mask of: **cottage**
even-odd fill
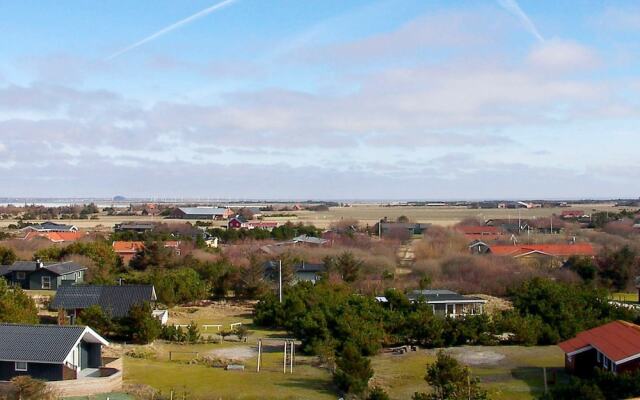
[[[81,232],[77,231],[66,231],[62,232],[54,231],[47,231],[43,232],[34,230],[29,230],[26,234],[22,239],[28,241],[36,239],[43,239],[48,240],[54,243],[72,242],[80,239],[84,236]]]
[[[376,223],[373,228],[374,232],[381,237],[384,236],[389,236],[395,233],[407,234],[410,236],[423,234],[432,224],[426,223],[411,223],[389,222],[383,220],[383,221]]]
[[[423,302],[432,306],[434,315],[453,318],[457,318],[472,315],[481,315],[484,311],[484,305],[487,301],[478,297],[470,296],[464,296],[449,290],[431,290],[415,290],[408,295],[410,302]]]
[[[17,376],[28,375],[33,378],[48,381],[56,381],[78,379],[96,372],[102,364],[101,348],[109,343],[89,327],[80,326],[30,325],[0,324],[0,380],[7,381]]]
[[[175,209],[172,215],[174,218],[185,219],[214,220],[224,220],[229,218],[235,214],[230,208],[210,207],[180,207]]]
[[[307,263],[303,261],[303,262],[293,266],[293,283],[304,281],[315,283],[318,282],[327,271],[326,265],[323,263]],[[279,278],[279,261],[269,261],[264,264],[264,272],[265,278],[274,282],[277,282]]]
[[[45,263],[39,261],[18,261],[11,265],[4,266],[0,266],[0,276],[4,277],[7,281],[24,289],[37,290],[55,290],[59,287],[78,284],[84,282],[84,275],[87,268],[71,261],[65,262],[51,262]]]
[[[581,376],[588,376],[596,368],[609,371],[615,374],[625,372],[632,372],[640,369],[640,326],[624,321],[615,321],[580,333],[575,337],[557,345],[565,352],[565,367],[568,372]]]
[[[78,228],[74,225],[60,224],[49,221],[39,224],[35,224],[29,225],[21,229],[22,231],[27,232],[31,231],[42,232],[77,232]]]
[[[129,232],[144,233],[149,232],[154,230],[156,225],[155,223],[131,222],[129,223],[125,223],[115,224],[114,229],[115,232]]]
[[[112,241],[112,247],[114,251],[122,260],[125,265],[128,265],[132,258],[140,251],[144,249],[144,242],[140,241]],[[165,241],[162,245],[166,248],[170,248],[174,250],[175,254],[179,256],[181,254],[180,241]]]
[[[83,310],[95,305],[100,306],[102,310],[113,318],[121,318],[127,316],[132,306],[145,303],[149,303],[153,307],[157,299],[154,285],[78,285],[76,286],[64,286],[59,288],[50,306],[51,310],[65,310],[73,323]]]

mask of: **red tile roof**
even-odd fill
[[[83,235],[83,233],[77,231],[73,232],[47,232],[29,231],[23,239],[26,240],[31,240],[37,238],[44,238],[49,240],[53,242],[61,242],[74,241],[80,239]]]
[[[113,241],[112,245],[114,252],[119,253],[135,253],[144,248],[144,243],[141,241]]]
[[[636,355],[640,355],[640,326],[624,321],[616,321],[579,333],[576,337],[560,343],[557,345],[566,353],[571,353],[589,346],[594,347],[612,361],[617,362]]]
[[[491,246],[491,253],[497,255],[508,255],[517,257],[532,253],[541,253],[548,254],[552,256],[570,256],[574,255],[591,256],[595,255],[595,250],[592,244],[588,243],[576,243],[572,244],[543,244],[521,245],[495,245]]]

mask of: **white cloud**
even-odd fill
[[[569,72],[594,68],[600,64],[600,60],[596,53],[591,49],[576,42],[563,40],[550,40],[535,48],[528,56],[528,61],[535,67],[550,71],[561,72]]]

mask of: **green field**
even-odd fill
[[[559,381],[566,379],[563,371],[564,359],[562,351],[557,346],[530,347],[514,346],[500,346],[490,347],[475,346],[447,349],[461,361],[470,366],[472,373],[480,379],[482,386],[489,390],[492,400],[525,400],[534,399],[543,392],[544,388],[542,367],[546,367],[549,378],[555,373]],[[374,357],[372,361],[375,372],[373,382],[385,388],[393,400],[408,399],[417,391],[427,391],[427,385],[424,379],[427,364],[435,360],[435,350],[422,350],[415,353],[411,352],[403,355],[385,354]]]

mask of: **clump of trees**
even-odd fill
[[[590,376],[583,378],[579,378],[573,377],[569,383],[559,385],[553,388],[547,393],[540,396],[540,400],[573,400],[577,399],[586,400],[613,400],[633,398],[640,396],[640,371],[630,372],[625,372],[618,374],[614,374],[608,371],[603,371],[595,368]]]
[[[78,323],[82,325],[86,325],[91,327],[103,336],[114,338],[121,340],[140,344],[144,344],[152,342],[159,337],[163,331],[160,321],[152,316],[152,311],[151,306],[147,303],[137,304],[132,306],[127,316],[122,318],[113,318],[98,305],[92,306],[84,310],[79,317]]]
[[[38,319],[37,308],[32,298],[27,295],[20,287],[11,287],[5,279],[0,278],[0,322],[5,323],[15,323],[34,324],[38,323]]]

